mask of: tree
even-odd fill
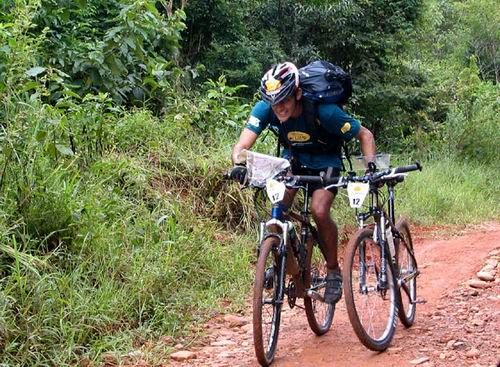
[[[142,103],[152,99],[160,103],[163,98],[156,93],[164,88],[168,87],[179,73],[176,69],[176,61],[179,54],[181,32],[184,28],[184,14],[181,8],[170,15],[160,13],[154,0],[101,1],[93,0],[81,1],[59,0],[43,0],[36,13],[34,21],[37,25],[33,30],[34,34],[46,30],[45,52],[40,57],[40,63],[45,66],[55,68],[63,72],[64,79],[50,86],[52,100],[57,100],[64,91],[60,84],[68,86],[81,96],[87,93],[107,92],[118,102],[127,104]]]
[[[468,47],[467,53],[465,59],[472,55],[476,56],[481,76],[485,80],[490,80],[497,84],[500,80],[500,66],[499,62],[500,58],[500,13],[498,10],[498,2],[491,0],[475,0],[477,1],[459,2],[457,5],[458,12],[460,13],[459,24],[467,43]]]

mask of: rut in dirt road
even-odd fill
[[[323,337],[317,337],[310,331],[303,309],[285,307],[276,357],[273,366],[357,366],[361,367],[376,366],[496,366],[499,361],[497,353],[500,348],[500,269],[500,223],[492,223],[464,230],[459,234],[451,236],[450,232],[432,232],[426,235],[421,231],[414,229],[414,245],[421,274],[417,282],[419,298],[424,298],[428,303],[417,306],[417,318],[413,327],[406,329],[399,324],[391,346],[386,352],[376,353],[364,348],[356,337],[349,322],[343,300],[338,305],[332,329]],[[182,345],[177,345],[178,354],[174,353],[165,366],[258,366],[254,355],[252,338],[251,309],[247,309],[244,315],[220,315],[206,324],[207,335],[203,344],[185,351]]]

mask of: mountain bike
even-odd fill
[[[345,251],[343,268],[344,292],[349,319],[358,338],[368,349],[382,351],[388,348],[394,335],[398,316],[404,326],[409,327],[414,323],[417,303],[422,303],[417,298],[416,280],[419,273],[415,256],[409,224],[405,218],[395,223],[395,186],[404,181],[407,172],[421,170],[422,166],[417,162],[412,165],[387,169],[374,174],[356,177],[352,175],[341,180],[335,187],[347,187],[351,206],[360,209],[365,198],[369,197],[367,209],[356,213],[359,229],[350,240]],[[387,187],[387,196],[380,190]],[[370,224],[364,225],[369,219],[373,220]]]
[[[272,207],[268,218],[260,222],[253,294],[253,332],[255,353],[260,365],[265,366],[272,364],[276,351],[280,327],[282,307],[286,300],[290,308],[298,307],[304,308],[310,328],[317,335],[324,335],[330,328],[334,317],[335,305],[324,303],[327,270],[321,242],[316,228],[311,224],[309,205],[309,183],[321,180],[316,176],[290,176],[289,162],[284,159],[247,151],[247,165],[249,176],[249,186],[259,189],[265,188]],[[302,209],[298,212],[285,213],[282,204],[287,187],[302,190],[304,199]],[[297,304],[297,299],[303,299],[303,307]]]

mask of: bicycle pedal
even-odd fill
[[[423,304],[427,303],[427,300],[423,298],[420,298],[416,300],[411,302],[413,304]]]

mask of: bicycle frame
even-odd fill
[[[278,249],[278,254],[282,260],[280,282],[283,281],[288,271],[294,278],[298,290],[297,295],[300,299],[307,295],[308,296],[322,301],[314,289],[304,289],[303,283],[303,279],[305,268],[305,263],[308,249],[307,242],[310,235],[314,236],[319,244],[320,242],[315,233],[311,229],[309,204],[310,206],[309,184],[298,187],[302,191],[305,199],[299,214],[293,212],[287,213],[290,217],[297,220],[300,224],[300,237],[297,238],[297,246],[292,246],[289,239],[290,229],[294,227],[292,222],[286,219],[282,202],[276,203],[272,205],[271,217],[268,221],[261,220],[259,231],[259,246],[268,236],[277,236],[280,240],[280,246]],[[291,266],[293,268],[297,267],[298,272],[287,268]],[[283,300],[283,294],[280,290],[279,299]],[[319,247],[323,254],[321,246]]]
[[[254,285],[253,311],[254,343],[257,358],[262,365],[269,365],[274,357],[278,337],[282,306],[286,303],[285,295],[290,308],[298,307],[305,310],[307,320],[312,331],[317,335],[322,335],[330,329],[335,309],[331,304],[325,303],[324,292],[326,284],[326,266],[318,239],[317,231],[310,222],[309,201],[309,185],[300,186],[292,184],[274,187],[272,183],[266,189],[269,198],[273,204],[269,219],[260,221],[259,234],[259,243],[257,249],[256,278]],[[300,190],[304,192],[304,202],[300,211],[285,213],[283,202],[284,193],[286,187]],[[300,227],[300,235],[295,231],[294,224],[297,220]],[[296,302],[299,298],[303,299],[303,305]]]
[[[389,225],[393,234],[393,238],[401,237],[395,226],[395,186],[399,181],[393,182],[389,181],[385,183],[388,191],[387,206],[387,210],[389,214],[387,215],[383,207],[384,205],[380,203],[379,192],[379,188],[378,184],[371,185],[369,193],[369,203],[367,212],[355,213],[359,228],[365,227],[365,221],[372,217],[374,220],[373,227],[374,225],[373,240],[377,243],[384,244],[380,246],[381,257],[380,282],[380,289],[383,290],[387,288],[387,259],[390,259],[390,265],[393,271],[394,275],[397,279],[399,288],[405,282],[410,280],[414,277],[418,275],[418,271],[402,279],[400,277],[397,261],[397,250],[394,245],[390,246],[386,233],[387,225]],[[364,277],[362,276],[360,280],[360,289],[363,289]],[[415,262],[414,254],[411,251],[410,254]],[[418,301],[412,299],[411,302],[414,303]],[[386,256],[388,252],[390,256]]]

